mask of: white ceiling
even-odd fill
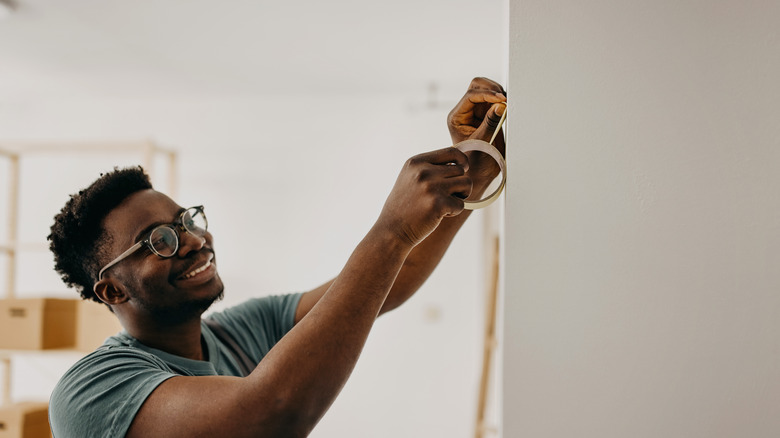
[[[480,75],[500,78],[505,64],[505,0],[295,1],[234,0],[230,1],[179,0],[16,0],[16,11],[0,21],[0,98],[7,100],[84,97],[185,96],[251,96],[272,94],[343,93],[394,93],[426,89],[434,81],[441,89],[462,88],[472,76]]]

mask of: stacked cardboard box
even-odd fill
[[[91,351],[98,347],[108,337],[120,331],[121,327],[117,319],[104,304],[76,299],[40,298],[27,298],[23,299],[0,299],[0,350],[25,350],[76,349],[82,351]],[[47,416],[47,403],[25,402],[0,406],[0,438],[38,438],[51,436]],[[5,360],[10,362],[9,355]],[[5,400],[10,397],[6,393]]]
[[[29,299],[0,299],[0,349],[20,350],[65,349],[74,348],[81,351],[91,351],[101,345],[106,338],[119,332],[121,327],[117,319],[105,305],[78,299],[33,298]]]
[[[51,437],[50,429],[48,421],[48,405],[44,403],[24,402],[0,406],[0,438],[47,438]]]
[[[76,339],[75,348],[81,351],[90,352],[101,345],[107,338],[120,332],[122,328],[117,318],[109,309],[106,305],[86,300],[79,300],[77,307],[76,324]]]
[[[21,349],[26,350],[68,348],[72,348],[75,343],[76,326],[75,321],[77,300],[68,299],[38,298],[30,299],[8,299],[0,300],[0,349]]]

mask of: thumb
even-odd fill
[[[502,103],[496,103],[491,106],[480,125],[470,137],[471,138],[480,139],[485,141],[489,141],[498,127],[500,120],[506,110],[506,105]]]

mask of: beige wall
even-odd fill
[[[773,1],[564,1],[510,1],[509,142],[506,216],[505,305],[503,332],[503,437],[780,437],[780,27],[780,3]]]

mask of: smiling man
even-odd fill
[[[306,436],[328,409],[349,377],[377,316],[402,304],[424,283],[470,213],[464,210],[464,198],[479,198],[499,170],[490,158],[468,155],[450,147],[414,156],[406,162],[375,224],[355,249],[340,273],[332,280],[308,292],[256,298],[202,319],[202,314],[224,293],[204,206],[184,208],[162,193],[155,191],[141,168],[113,170],[73,196],[57,216],[49,237],[57,269],[66,283],[78,290],[83,298],[105,303],[115,314],[125,329],[75,364],[61,379],[50,398],[50,421],[54,437],[131,436],[135,437],[250,436]],[[490,138],[503,111],[506,98],[503,89],[493,81],[477,77],[449,115],[448,124],[453,141]],[[499,134],[496,144],[503,151],[503,138]]]

